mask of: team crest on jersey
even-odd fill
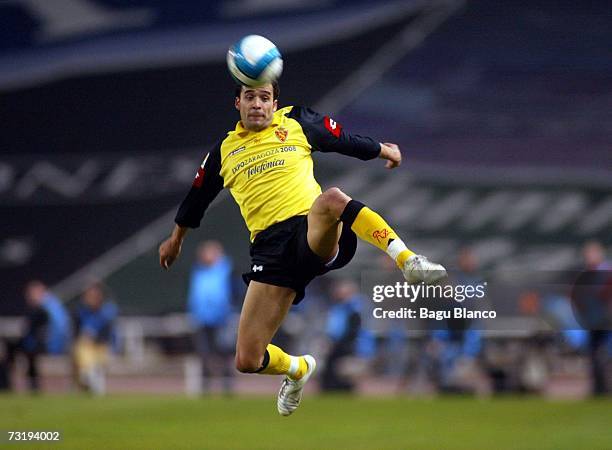
[[[276,137],[282,142],[285,142],[287,138],[288,134],[288,130],[282,127],[280,127],[275,130]]]

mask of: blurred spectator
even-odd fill
[[[585,244],[583,248],[584,270],[578,282],[588,287],[580,290],[580,295],[574,297],[574,305],[579,307],[583,304],[590,305],[589,312],[581,311],[579,320],[583,326],[589,329],[589,354],[591,365],[592,394],[596,396],[610,393],[606,371],[606,367],[610,358],[609,349],[612,333],[609,328],[612,314],[612,264],[605,259],[605,250],[601,243],[593,240]]]
[[[482,347],[482,340],[480,331],[471,329],[463,330],[433,330],[428,347],[428,351],[433,355],[433,381],[438,391],[446,393],[461,393],[473,391],[474,386],[469,385],[470,379],[476,369],[476,363]]]
[[[7,341],[4,358],[2,365],[4,369],[4,383],[6,387],[10,386],[10,374],[17,354],[23,354],[27,362],[27,375],[29,388],[33,391],[38,391],[40,387],[38,364],[39,356],[44,353],[55,354],[62,354],[66,349],[70,335],[70,324],[68,316],[60,300],[48,290],[44,283],[38,280],[32,280],[25,287],[25,297],[27,308],[25,326],[25,333],[21,339],[14,341]]]
[[[7,355],[6,340],[0,340],[0,392],[5,391],[10,389],[10,385],[9,374],[10,368],[7,359]]]
[[[587,330],[582,329],[576,318],[572,306],[571,301],[564,293],[553,292],[546,293],[543,300],[548,322],[556,329],[560,330],[560,335],[562,346],[561,350],[568,351],[579,354],[585,352],[588,347],[589,339],[589,334]]]
[[[223,336],[232,312],[231,305],[232,282],[231,278],[232,266],[231,262],[224,252],[222,245],[217,241],[207,241],[200,244],[197,250],[197,259],[192,271],[188,295],[188,311],[192,322],[196,329],[195,336],[195,348],[201,359],[202,369],[202,387],[205,392],[209,389],[209,381],[213,371],[221,370],[223,379],[223,388],[226,393],[231,392],[233,380],[233,364],[229,357],[233,350]]]
[[[433,359],[431,368],[433,372],[433,381],[437,389],[442,392],[462,392],[470,390],[473,386],[468,386],[468,382],[476,369],[476,363],[482,348],[482,334],[474,325],[470,319],[447,319],[447,329],[432,330],[431,339],[427,346],[428,352]],[[479,266],[477,258],[473,251],[467,247],[460,250],[458,256],[458,269],[451,277],[452,284],[459,286],[476,286],[482,284],[483,280],[478,270]],[[471,304],[462,302],[462,307],[473,308]]]
[[[108,299],[105,288],[100,282],[93,282],[86,288],[74,312],[75,339],[74,352],[74,362],[76,371],[77,381],[80,386],[98,395],[104,394],[106,386],[105,379],[105,371],[115,334],[114,327],[118,311],[116,305]]]
[[[326,333],[331,341],[332,345],[327,357],[321,380],[321,388],[326,391],[335,390],[352,391],[354,387],[353,382],[341,373],[340,364],[344,358],[354,355],[361,326],[361,319],[360,314],[363,297],[358,293],[357,284],[350,280],[342,280],[334,286],[332,296],[335,303],[329,310]]]
[[[400,385],[406,385],[408,380],[408,374],[411,370],[410,361],[412,347],[407,344],[407,322],[399,320],[378,320],[373,324],[367,324],[375,326],[378,333],[377,340],[375,344],[376,360],[373,365],[376,371],[381,374],[399,374],[401,378]],[[381,272],[381,280],[385,280],[385,284],[392,284],[391,280],[395,280],[397,276],[397,266],[394,260],[385,255],[379,255],[377,262],[378,267]]]
[[[520,294],[517,301],[518,303],[519,313],[524,316],[531,316],[536,317],[541,311],[541,300],[540,295],[537,291],[529,290]]]

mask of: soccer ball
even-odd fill
[[[280,53],[275,44],[269,40],[259,35],[249,35],[242,38],[229,49],[227,55],[227,63],[229,71],[233,78],[239,83],[246,86],[255,87],[278,80],[282,72],[283,66],[283,61]]]

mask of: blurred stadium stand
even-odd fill
[[[65,14],[46,12],[39,2],[3,4],[0,51],[3,131],[0,142],[3,153],[0,168],[2,294],[1,311],[6,314],[20,311],[21,288],[27,279],[40,277],[60,287],[60,294],[73,298],[86,274],[107,276],[144,251],[146,258],[111,284],[126,312],[181,310],[189,249],[171,290],[156,270],[153,249],[171,222],[172,211],[180,200],[205,148],[236,121],[231,98],[232,85],[222,61],[228,42],[245,33],[265,29],[267,19],[284,24],[268,32],[286,54],[280,103],[311,104],[337,111],[339,119],[354,130],[403,144],[407,157],[404,172],[385,179],[375,167],[327,156],[317,159],[322,185],[337,184],[353,195],[371,202],[400,225],[419,250],[444,259],[460,245],[475,241],[489,267],[498,260],[514,266],[538,258],[559,269],[571,267],[580,241],[596,237],[610,244],[612,197],[610,193],[612,84],[606,44],[612,35],[602,16],[605,1],[583,5],[543,1],[502,6],[480,1],[469,2],[412,53],[413,33],[456,11],[457,2],[352,2],[343,15],[332,14],[343,2],[311,6],[299,1],[281,11],[240,8],[241,2],[187,3],[179,9],[170,2],[64,2]],[[247,240],[235,207],[225,205],[205,219],[202,235],[223,237],[237,261],[245,261]],[[376,73],[384,57],[392,52],[389,71]],[[574,40],[580,23],[592,24]],[[105,264],[97,258],[115,247]],[[299,38],[294,33],[296,21],[301,23]],[[322,36],[316,29],[336,30]],[[137,44],[149,41],[146,52]]]
[[[303,1],[269,8],[249,2],[187,2],[179,7],[170,2],[62,1],[63,10],[47,11],[39,1],[3,3],[0,47],[1,135],[0,188],[2,293],[1,311],[5,314],[20,311],[21,288],[27,279],[40,277],[60,287],[60,293],[73,298],[85,273],[100,267],[87,265],[126,239],[125,250],[103,264],[104,277],[138,254],[156,246],[205,148],[237,120],[231,102],[232,85],[222,62],[227,44],[244,33],[264,31],[269,20],[278,25],[266,33],[278,42],[286,57],[280,103],[314,104],[332,111],[351,129],[401,143],[406,151],[405,172],[386,179],[374,167],[330,157],[319,158],[321,184],[337,184],[389,214],[423,251],[443,258],[468,241],[477,241],[488,264],[502,258],[509,264],[519,264],[536,254],[556,268],[568,268],[581,240],[597,237],[610,244],[612,197],[610,193],[612,84],[609,58],[605,58],[612,32],[605,22],[605,2],[574,3],[542,1],[499,6],[484,2],[334,2],[310,5]],[[168,289],[137,290],[162,276],[143,266],[111,284],[121,302],[136,296],[154,312],[182,309],[182,284],[176,283],[168,304]],[[237,261],[245,260],[247,240],[234,207],[225,205],[206,219],[203,234],[224,237]],[[454,13],[423,45],[413,35]],[[128,240],[150,223],[150,233]],[[155,265],[152,251],[140,265]],[[346,178],[326,175],[347,170]],[[590,25],[575,39],[579,26]]]
[[[267,33],[284,50],[286,67],[282,82],[282,100],[300,104],[313,104],[419,13],[422,2],[388,2],[377,6],[352,2],[349,15],[330,14],[339,5],[313,7],[301,2],[273,8],[237,8],[243,2],[187,3],[179,8],[169,2],[124,2],[64,1],[65,14],[74,14],[72,26],[53,33],[56,18],[47,17],[41,2],[1,4],[4,35],[0,58],[2,99],[0,113],[4,124],[0,144],[4,154],[0,165],[2,217],[0,251],[3,293],[2,313],[18,312],[22,286],[27,279],[39,276],[51,284],[58,283],[178,205],[205,149],[237,121],[233,105],[233,84],[227,74],[224,61],[227,45],[243,34],[267,29],[262,19],[284,23]],[[89,11],[94,24],[108,15],[116,15],[118,21],[86,27],[75,4],[104,10]],[[148,244],[152,248],[172,223],[171,218],[159,226]],[[70,298],[77,293],[83,278],[58,292]],[[243,236],[241,248],[249,243],[237,216],[233,217],[236,233]],[[150,19],[129,24],[118,19],[134,15]],[[147,296],[146,303],[163,304],[164,298]],[[128,298],[120,286],[112,286],[120,299]],[[322,38],[321,29],[336,31]],[[171,310],[182,304],[175,299]],[[180,57],[168,49],[174,46]],[[301,33],[294,32],[299,21]],[[147,40],[147,53],[141,46]],[[17,40],[15,29],[22,30]]]
[[[305,104],[333,114],[346,128],[403,146],[405,165],[390,175],[375,162],[365,164],[334,155],[316,155],[316,174],[323,187],[337,186],[381,211],[399,228],[412,247],[452,266],[459,247],[473,246],[489,276],[525,267],[547,270],[576,269],[581,244],[591,238],[612,246],[612,60],[609,56],[612,30],[608,1],[581,2],[538,0],[528,2],[363,0],[253,2],[248,0],[170,2],[158,0],[55,0],[52,8],[45,0],[0,2],[0,260],[0,315],[8,318],[23,313],[22,289],[28,279],[42,278],[66,301],[76,298],[88,277],[102,277],[111,288],[124,316],[120,325],[135,355],[145,338],[182,337],[188,332],[185,316],[172,315],[150,322],[140,316],[183,313],[187,282],[197,240],[212,237],[222,240],[240,272],[248,267],[248,236],[237,209],[228,195],[221,196],[199,230],[188,238],[182,258],[168,275],[157,267],[156,245],[170,230],[174,213],[207,147],[238,120],[233,107],[233,85],[225,67],[225,50],[238,37],[251,33],[265,34],[278,44],[285,58],[280,104]],[[376,250],[360,244],[357,258],[343,273],[357,275],[370,267]],[[0,334],[15,335],[16,321],[1,321]]]
[[[558,168],[565,170],[578,168],[611,170],[610,138],[612,134],[612,61],[607,53],[611,39],[609,5],[602,1],[575,2],[567,1],[499,2],[477,1],[466,2],[465,8],[429,37],[424,44],[406,56],[375,85],[347,107],[345,113],[358,127],[372,133],[382,129],[410,143],[410,158],[430,163],[479,166]]]

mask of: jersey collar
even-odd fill
[[[243,127],[242,121],[238,121],[235,128],[235,132],[242,138],[246,137],[249,133],[253,133],[253,134],[265,132],[276,127],[280,125],[281,117],[281,113],[280,115],[278,109],[273,115],[273,119],[269,127],[259,132],[254,132],[247,129]]]

